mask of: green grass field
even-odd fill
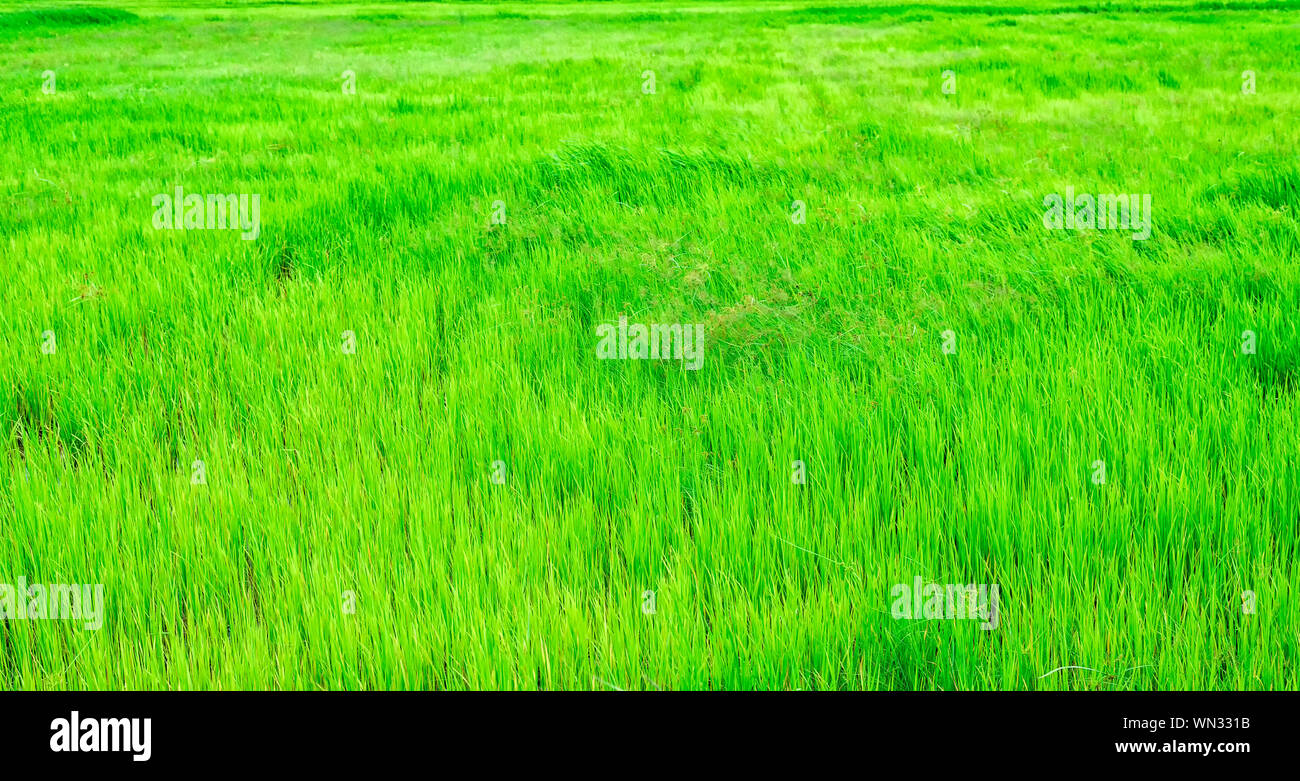
[[[958,3],[902,4],[717,3],[122,5],[0,5],[0,583],[103,584],[103,627],[29,618],[0,621],[0,689],[1292,689],[1300,687],[1300,272],[1300,125],[1300,0]],[[1065,192],[1150,194],[1151,235],[1045,228],[1045,196]],[[703,362],[598,359],[597,328],[623,317],[633,323],[703,324]],[[998,622],[894,618],[891,588],[917,580],[999,586]],[[154,196],[184,193],[260,195],[260,232],[154,229]]]

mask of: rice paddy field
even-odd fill
[[[0,4],[0,583],[13,586],[0,631],[0,689],[485,689],[1250,690],[1300,687],[1300,325],[1300,125],[1300,2],[937,0],[918,4],[789,2]],[[102,585],[101,626],[25,607],[20,583]],[[1131,194],[1135,225],[1145,196],[1150,231],[1089,228],[1071,209],[1079,195]],[[698,334],[693,352],[641,359],[601,335],[642,324]],[[962,616],[930,600],[930,584],[972,584],[996,612]]]

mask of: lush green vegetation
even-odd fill
[[[0,622],[0,688],[1294,688],[1299,686],[1300,348],[1299,202],[1300,2],[1019,2],[1008,5],[612,4],[170,5],[0,7],[0,260],[0,582],[104,583],[104,628],[35,620]],[[619,320],[705,325],[705,362],[598,360],[596,327]],[[891,586],[923,581],[1000,585],[999,623],[891,618]],[[1044,196],[1074,191],[1152,195],[1152,232],[1046,230]],[[187,193],[259,194],[260,232],[154,230],[152,198],[180,187]]]

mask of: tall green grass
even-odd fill
[[[715,4],[140,6],[4,14],[44,33],[0,35],[0,190],[0,582],[104,583],[107,617],[98,633],[57,621],[0,622],[0,688],[297,688],[1261,689],[1297,687],[1300,360],[1296,2],[837,6],[740,2]],[[1153,194],[1153,237],[1043,230],[1042,197],[1065,189]],[[179,185],[194,193],[261,193],[261,237],[247,243],[231,231],[153,231],[150,199]],[[923,580],[1001,585],[1000,625],[892,619],[890,587]],[[705,324],[705,365],[596,359],[596,327],[618,321]],[[342,71],[356,72],[357,95],[342,93]],[[205,462],[207,485],[191,484],[193,461]],[[1257,93],[1242,94],[1242,71],[1256,72]],[[793,200],[808,205],[805,225],[790,220]],[[807,484],[792,483],[792,461],[805,462]],[[356,355],[341,351],[343,331],[357,334]],[[56,72],[56,93],[41,93],[44,70]],[[955,72],[956,94],[941,92],[943,70]]]

